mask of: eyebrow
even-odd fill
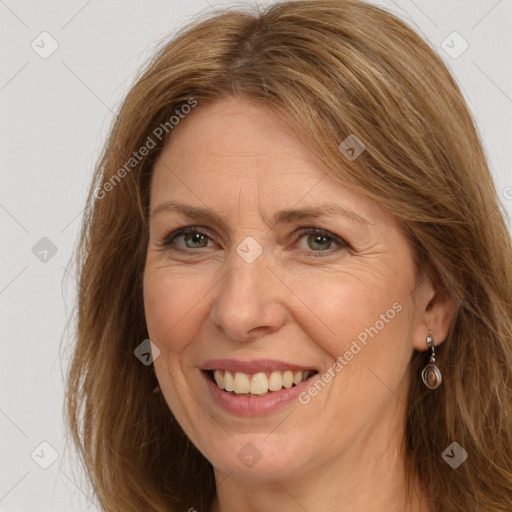
[[[366,227],[371,225],[370,221],[354,212],[336,204],[325,204],[314,207],[309,207],[298,209],[286,209],[277,212],[271,219],[272,225],[283,223],[323,217],[332,214],[346,218],[351,221]],[[156,206],[151,213],[150,217],[152,218],[156,215],[163,212],[172,211],[180,213],[187,217],[194,219],[208,220],[219,224],[226,228],[226,223],[223,217],[209,209],[185,204],[173,201],[167,201]]]

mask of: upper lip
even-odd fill
[[[232,359],[217,359],[207,361],[200,367],[202,371],[221,370],[226,370],[232,372],[239,372],[251,374],[260,372],[277,371],[302,371],[315,370],[310,366],[300,365],[277,360],[263,359],[247,361],[243,361]]]

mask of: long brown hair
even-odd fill
[[[133,354],[137,346],[148,337],[144,316],[142,282],[148,238],[148,209],[151,172],[155,160],[172,134],[171,117],[187,103],[197,109],[206,103],[234,95],[248,98],[281,113],[332,174],[391,211],[402,223],[415,254],[418,273],[437,275],[458,307],[448,339],[435,351],[444,382],[436,392],[426,390],[419,377],[426,353],[414,352],[410,366],[412,381],[408,406],[405,464],[409,475],[418,475],[430,500],[431,508],[439,512],[512,511],[512,250],[510,236],[475,126],[458,86],[436,52],[403,22],[381,8],[353,0],[301,0],[274,4],[263,9],[223,11],[193,22],[162,47],[137,78],[117,115],[91,185],[75,258],[79,282],[75,341],[68,376],[65,412],[71,434],[98,500],[106,512],[208,509],[215,492],[213,468],[184,435],[161,395],[151,393],[157,382],[152,366],[145,366]],[[337,146],[349,135],[355,135],[366,148],[356,160],[345,159]],[[468,459],[455,470],[440,455],[454,441],[468,452]],[[144,146],[151,147],[143,159],[133,156]]]

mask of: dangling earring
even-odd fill
[[[435,364],[435,351],[432,337],[430,332],[426,339],[427,344],[429,349],[430,355],[429,363],[425,367],[422,372],[421,376],[424,383],[429,389],[437,389],[441,385],[442,381],[442,377],[441,373],[439,369]]]

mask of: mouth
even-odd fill
[[[318,373],[316,370],[279,370],[251,373],[247,373],[239,371],[231,371],[223,369],[212,369],[208,370],[203,370],[211,381],[221,390],[231,395],[250,397],[263,397],[271,395],[285,389],[289,389],[297,386],[313,377]]]

